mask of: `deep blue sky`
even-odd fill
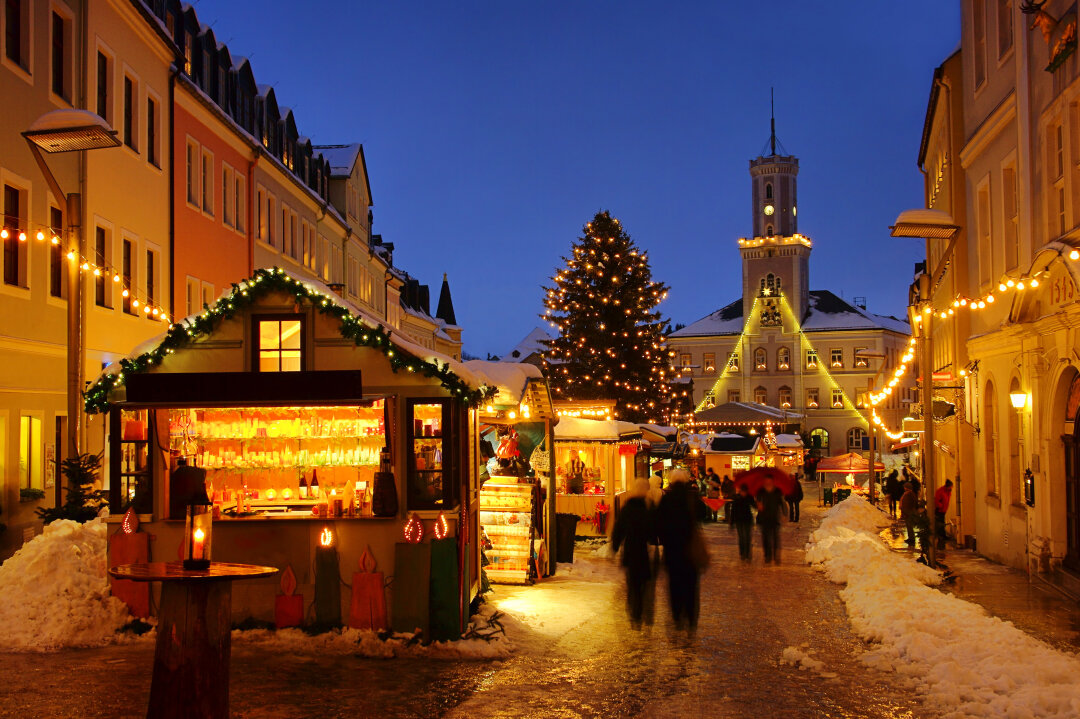
[[[250,56],[258,83],[274,84],[279,102],[294,109],[300,131],[318,143],[363,141],[374,195],[375,230],[397,245],[395,263],[434,287],[448,271],[467,352],[504,354],[539,322],[541,286],[597,209],[609,209],[651,257],[654,275],[673,287],[661,310],[675,322],[691,322],[738,297],[741,279],[736,239],[751,232],[748,160],[760,152],[768,137],[769,87],[776,86],[777,136],[800,161],[799,229],[815,241],[811,264],[812,288],[868,297],[871,311],[901,316],[920,243],[889,238],[888,227],[901,209],[922,205],[916,156],[933,69],[956,47],[959,37],[959,3],[930,0],[895,2],[525,2],[352,2],[264,0],[200,0],[195,9],[235,54]]]

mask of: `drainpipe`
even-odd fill
[[[168,229],[169,245],[169,275],[170,279],[169,306],[169,315],[174,321],[177,317],[175,309],[176,301],[176,263],[175,258],[176,236],[175,224],[176,206],[175,193],[176,189],[175,152],[175,86],[178,69],[175,61],[170,69],[168,92],[168,100],[169,104],[168,121],[169,125],[167,135],[169,146],[168,158],[169,194],[169,225]]]

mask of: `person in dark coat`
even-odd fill
[[[691,491],[689,472],[680,468],[672,471],[669,478],[670,484],[657,509],[657,527],[659,540],[663,547],[663,558],[669,581],[669,596],[672,614],[676,627],[681,628],[687,624],[692,631],[696,626],[698,615],[698,589],[699,573],[691,558],[690,547],[694,532],[698,531],[695,502],[701,502]]]
[[[793,523],[799,522],[800,518],[800,504],[804,497],[804,492],[797,474],[794,478],[794,485],[793,492],[785,497],[788,507],[789,517],[789,521]]]
[[[725,522],[731,523],[730,504],[730,500],[735,496],[736,492],[735,484],[729,475],[725,475],[721,483],[721,497],[726,500],[724,507],[725,511]]]
[[[900,483],[897,470],[891,471],[886,480],[884,489],[889,501],[889,511],[891,516],[896,516],[899,500],[902,495],[901,483]]]
[[[913,486],[910,481],[904,484],[905,491],[900,500],[900,508],[901,518],[904,520],[907,532],[906,543],[910,546],[914,546],[916,542],[915,521],[918,505],[918,499]]]
[[[635,482],[631,496],[623,503],[613,529],[612,550],[617,553],[622,546],[621,563],[626,572],[627,604],[630,620],[633,627],[639,629],[643,622],[651,625],[653,614],[653,593],[654,577],[651,564],[649,546],[657,544],[653,510],[647,505],[646,496],[650,488],[648,480],[640,479]]]
[[[730,502],[732,521],[738,535],[740,559],[744,561],[750,561],[752,557],[751,552],[752,535],[754,518],[753,511],[755,504],[754,499],[749,494],[748,486],[744,483],[740,485],[736,494]]]
[[[921,488],[921,484],[914,474],[908,471],[908,470],[905,466],[904,471],[905,478],[903,481],[911,484],[916,497],[918,498]]]
[[[758,510],[757,521],[762,531],[762,540],[766,565],[770,562],[780,563],[780,525],[785,512],[785,503],[783,492],[776,487],[771,477],[766,477],[756,497]]]

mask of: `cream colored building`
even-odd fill
[[[881,371],[875,389],[879,392],[909,347],[908,322],[875,314],[826,290],[810,291],[809,276],[810,238],[798,233],[797,196],[798,159],[778,153],[775,135],[771,138],[771,153],[751,160],[753,236],[737,241],[742,261],[742,297],[720,309],[668,336],[677,376],[693,379],[694,403],[699,410],[732,401],[755,402],[802,414],[802,427],[828,455],[860,450],[867,427],[865,396],[871,380]],[[899,429],[909,384],[901,384],[878,411],[889,430]]]
[[[175,55],[169,38],[149,22],[142,6],[125,0],[43,1],[8,3],[0,23],[0,93],[6,108],[0,119],[0,181],[5,225],[9,230],[2,255],[3,279],[0,286],[0,363],[5,369],[0,388],[0,475],[2,486],[0,521],[9,526],[0,537],[0,552],[23,541],[23,534],[40,526],[32,512],[37,506],[52,505],[57,479],[52,459],[65,454],[67,313],[64,275],[79,265],[65,258],[63,250],[74,239],[64,235],[64,199],[52,196],[21,135],[40,115],[55,109],[78,108],[101,114],[118,133],[118,148],[47,156],[48,163],[65,193],[81,193],[87,264],[103,268],[100,278],[85,272],[85,371],[87,380],[138,343],[163,331],[161,319],[132,310],[121,294],[124,287],[144,305],[167,307],[169,295],[169,174],[165,110],[169,87],[169,65]],[[88,425],[88,447],[100,451],[104,439],[101,422]],[[44,501],[20,501],[20,489],[44,489]]]

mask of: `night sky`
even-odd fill
[[[936,0],[834,3],[776,2],[643,3],[639,2],[353,2],[262,0],[201,0],[195,9],[233,53],[250,57],[257,81],[274,85],[280,105],[293,107],[301,133],[320,143],[363,142],[374,195],[375,231],[396,245],[395,263],[431,286],[434,298],[447,271],[467,352],[504,354],[540,322],[541,287],[595,211],[609,209],[651,258],[654,276],[673,287],[661,310],[674,322],[689,323],[739,297],[741,279],[736,239],[751,232],[748,160],[761,152],[769,136],[769,87],[775,86],[778,138],[799,160],[799,231],[812,237],[811,288],[868,298],[870,311],[902,316],[920,242],[889,238],[888,227],[900,210],[922,205],[922,179],[915,162],[933,70],[959,43],[959,3]]]

